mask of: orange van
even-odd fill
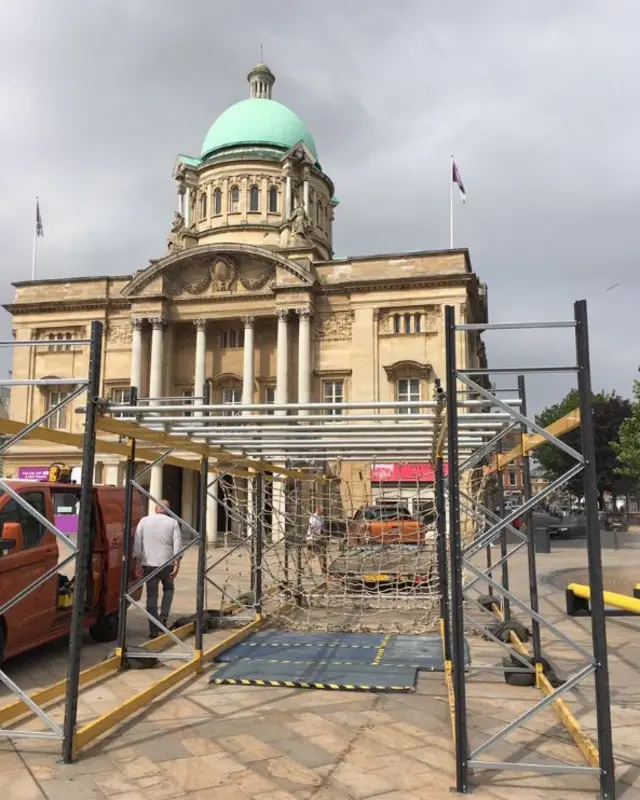
[[[63,545],[59,550],[58,538],[0,487],[0,661],[68,634],[70,630],[74,576],[65,574],[64,566],[58,572],[59,554],[71,554],[71,550]],[[92,527],[92,545],[84,625],[96,641],[104,642],[116,640],[120,591],[125,507],[125,488],[98,485],[93,490]],[[44,517],[65,532],[64,516],[76,521],[80,497],[80,485],[70,483],[7,481],[9,486]],[[136,492],[133,497],[132,522],[134,529],[145,512],[142,497]],[[3,606],[51,571],[52,575],[3,613]],[[136,581],[137,566],[132,558],[128,585]],[[70,539],[75,542],[75,533],[67,533]],[[67,567],[73,573],[73,560]]]

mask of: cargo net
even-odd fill
[[[226,604],[237,598],[248,608],[256,602],[256,575],[259,571],[261,610],[278,626],[288,630],[411,633],[437,630],[439,615],[439,588],[436,539],[436,518],[432,482],[396,480],[391,465],[366,466],[333,464],[324,474],[293,479],[262,473],[259,479],[233,476],[233,470],[219,477],[218,506],[218,536],[223,555],[218,547],[209,558],[217,558],[217,585]]]

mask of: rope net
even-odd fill
[[[295,631],[322,631],[416,633],[437,630],[439,615],[439,589],[436,542],[437,523],[433,482],[397,480],[390,466],[333,462],[321,477],[310,472],[306,478],[293,479],[262,472],[250,478],[235,477],[233,464],[217,477],[217,490],[208,501],[218,503],[218,546],[209,553],[208,582],[216,588],[222,607],[238,601],[249,611],[261,599],[260,609],[280,628]]]

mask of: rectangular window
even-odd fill
[[[397,401],[404,402],[420,401],[420,378],[409,378],[407,379],[399,379],[397,382]],[[421,412],[418,408],[401,408],[398,413],[409,414],[417,414]]]
[[[276,386],[269,386],[265,387],[264,396],[264,404],[274,404],[275,400]],[[273,416],[274,410],[270,410],[266,413]]]
[[[24,548],[28,549],[37,546],[40,542],[46,531],[45,527],[27,510],[11,499],[4,507],[0,514],[0,531],[4,523],[18,523],[22,526]],[[21,498],[43,516],[46,516],[46,511],[44,494],[39,491],[28,491],[21,494]]]
[[[185,408],[189,408],[193,405],[194,389],[190,387],[181,390],[181,396],[184,400],[183,404]],[[183,412],[183,416],[188,417],[192,416],[192,410],[186,410]]]
[[[67,426],[67,406],[63,406],[47,419],[45,426],[54,430],[65,430]],[[47,403],[46,410],[48,411],[63,401],[67,397],[69,393],[64,391],[50,391],[47,396]]]
[[[235,348],[244,346],[244,331],[243,327],[238,329],[230,329],[221,332],[221,345],[223,349]]]
[[[110,402],[116,404],[129,404],[131,395],[129,387],[113,387],[110,392]],[[125,416],[124,412],[113,412],[113,417],[120,417]]]
[[[233,387],[231,388],[222,389],[222,404],[227,405],[239,405],[242,401],[242,387]],[[239,415],[240,411],[230,411],[225,414],[231,416]]]
[[[515,487],[517,484],[517,474],[515,469],[510,469],[508,472],[508,485],[511,487]]]
[[[323,382],[323,403],[333,403],[337,404],[345,402],[344,397],[344,382],[341,380],[329,380]],[[343,413],[343,409],[338,408],[329,411],[329,415],[340,415]]]

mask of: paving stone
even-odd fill
[[[348,792],[348,796],[359,800],[376,796],[395,789],[394,784],[389,782],[382,777],[369,770],[364,769],[348,763],[342,763],[335,769],[331,779],[332,784],[343,785]]]
[[[163,735],[153,736],[144,741],[136,743],[135,748],[138,754],[146,757],[155,763],[161,763],[171,760],[188,758],[190,754],[176,734],[169,733]]]
[[[303,738],[296,739],[288,739],[277,742],[277,749],[297,763],[311,769],[331,763],[335,760],[332,755],[328,752],[312,742]]]
[[[298,790],[307,787],[319,786],[323,780],[311,770],[304,767],[285,756],[264,761],[256,762],[252,767],[266,777],[272,779],[277,786],[288,791]]]
[[[20,769],[13,769],[1,773],[1,778],[2,794],[3,800],[44,800],[45,796],[40,789],[36,782],[26,769],[23,767]],[[91,800],[89,796],[86,800]],[[76,797],[80,800],[79,796]]]
[[[51,781],[41,781],[40,786],[47,800],[106,800],[107,796],[97,785],[94,781],[92,775],[81,775],[64,779],[59,779]],[[25,800],[29,795],[25,796],[19,795],[20,800]],[[38,794],[33,796],[40,798],[42,795]],[[15,799],[18,800],[18,794]]]
[[[235,773],[243,771],[243,765],[228,756],[222,755],[208,755],[197,757],[193,757],[163,762],[163,770],[187,793],[203,789],[215,787],[228,782],[230,777]]]
[[[231,754],[240,761],[248,763],[255,761],[264,760],[271,758],[276,758],[282,753],[253,736],[245,734],[241,734],[236,736],[222,738],[217,740],[218,745]]]

